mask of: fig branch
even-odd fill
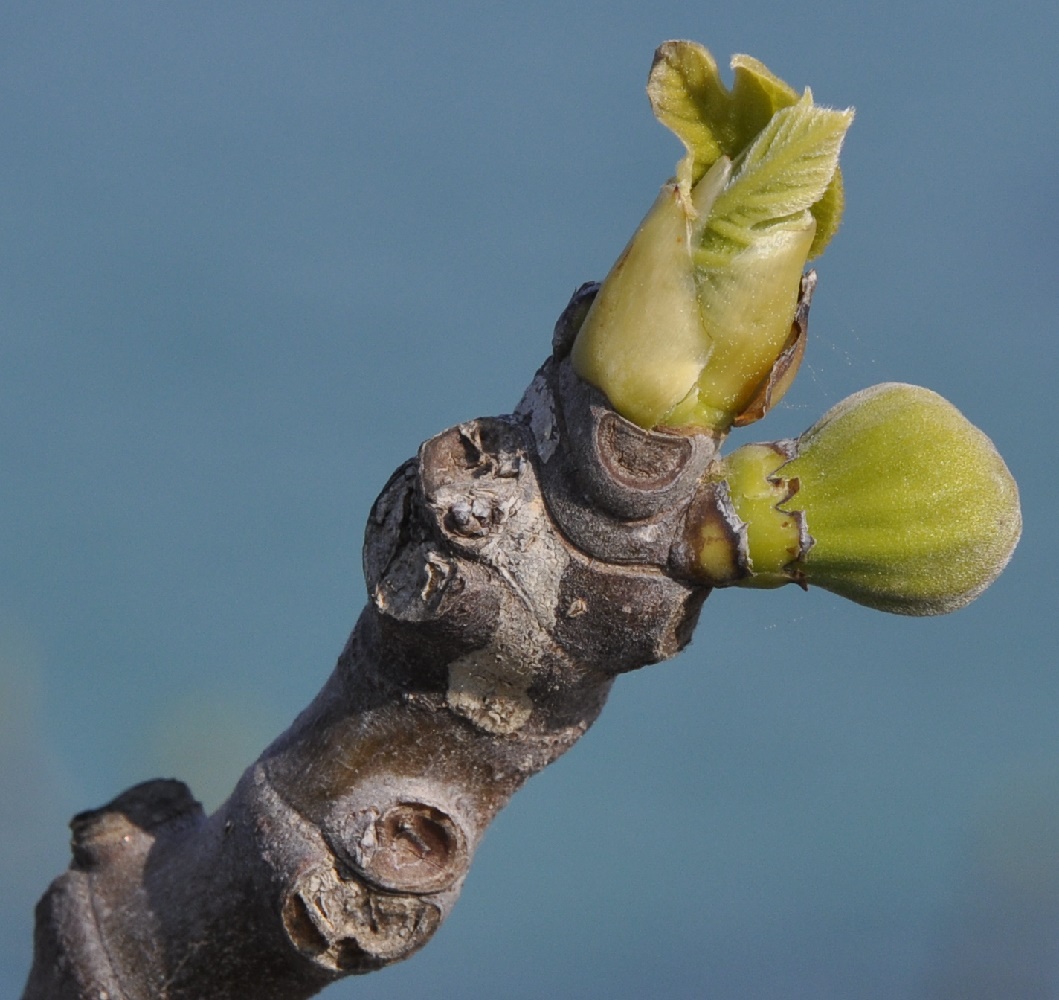
[[[704,601],[714,586],[819,585],[865,604],[905,614],[934,614],[965,605],[1001,571],[1017,542],[1021,526],[1016,485],[990,442],[947,402],[926,390],[899,384],[876,386],[841,402],[800,438],[720,451],[729,429],[763,417],[788,388],[804,351],[816,274],[802,272],[837,229],[843,201],[837,156],[853,113],[821,108],[748,57],[735,57],[735,86],[725,89],[710,53],[691,42],[670,42],[658,49],[647,88],[655,114],[683,140],[687,153],[605,282],[580,287],[556,323],[552,351],[512,414],[469,421],[438,434],[395,471],[374,504],[366,527],[363,562],[369,600],[328,681],[312,703],[245,773],[229,799],[210,817],[178,780],[148,781],[73,819],[73,860],[38,904],[34,961],[23,1000],[309,998],[334,980],[406,959],[428,941],[454,904],[486,826],[525,780],[570,748],[594,722],[617,675],[673,656],[689,642]]]

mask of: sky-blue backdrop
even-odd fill
[[[1059,7],[1051,0],[1000,3],[484,3],[7,3],[0,12],[0,885],[0,995],[17,994],[29,963],[32,902],[68,861],[66,820],[143,778],[178,775],[214,807],[244,767],[322,685],[365,598],[359,552],[362,524],[378,488],[422,439],[461,419],[510,410],[548,350],[552,323],[576,285],[604,274],[680,155],[679,143],[653,120],[642,89],[654,46],[668,37],[697,38],[721,59],[745,50],[824,103],[858,108],[843,158],[849,204],[844,227],[821,262],[806,366],[783,406],[739,440],[796,434],[848,392],[886,379],[938,389],[992,436],[1022,485],[1026,536],[1005,576],[975,604],[947,619],[911,620],[869,612],[821,592],[719,592],[708,601],[694,645],[678,659],[621,680],[599,724],[572,753],[527,786],[489,832],[455,913],[425,951],[405,965],[333,988],[329,997],[592,998],[1031,998],[1059,996],[1059,677],[1056,667],[1056,299],[1059,274]]]

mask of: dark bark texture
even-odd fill
[[[313,702],[246,772],[225,805],[208,818],[182,782],[150,781],[73,820],[73,860],[37,905],[34,961],[23,1000],[203,1000],[208,997],[289,1000],[311,996],[333,981],[406,958],[424,945],[454,905],[483,830],[521,784],[568,749],[595,721],[616,675],[672,656],[689,641],[708,588],[694,577],[689,537],[709,490],[703,481],[718,444],[708,437],[642,431],[613,412],[601,395],[574,375],[565,356],[596,287],[588,284],[577,292],[556,326],[553,355],[538,372],[514,414],[469,421],[435,436],[391,476],[371,511],[363,548],[369,600],[329,680]]]

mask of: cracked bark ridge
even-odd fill
[[[308,997],[343,975],[368,972],[407,957],[425,944],[455,903],[477,845],[492,818],[524,781],[566,751],[596,720],[616,675],[672,656],[688,642],[708,590],[687,571],[686,518],[717,448],[712,439],[642,431],[613,412],[600,394],[575,376],[564,356],[596,286],[583,286],[557,324],[553,356],[539,371],[513,415],[473,420],[440,433],[392,475],[370,512],[363,553],[369,600],[329,679],[312,703],[245,773],[230,798],[209,818],[180,781],[150,781],[73,820],[73,861],[38,904],[34,962],[23,1000],[119,1000],[230,998],[281,1000]]]

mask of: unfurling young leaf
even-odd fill
[[[745,412],[788,344],[803,269],[810,254],[819,250],[837,225],[841,207],[837,158],[853,113],[815,106],[808,90],[801,97],[749,57],[737,57],[735,88],[725,90],[709,52],[693,43],[671,42],[659,48],[647,87],[654,111],[684,142],[687,153],[603,285],[574,343],[573,362],[577,373],[603,390],[616,410],[641,426],[686,428],[722,436]],[[813,213],[824,206],[820,221]]]

